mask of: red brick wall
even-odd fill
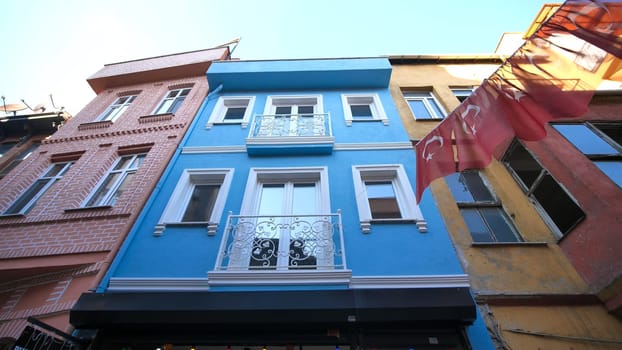
[[[22,323],[13,325],[9,319],[31,315],[43,316],[51,312],[66,320],[70,308],[80,294],[94,285],[101,268],[106,268],[119,243],[123,240],[143,206],[207,93],[208,88],[205,75],[190,78],[122,87],[104,91],[39,147],[37,151],[0,181],[0,212],[6,210],[10,204],[42,174],[53,158],[63,154],[81,154],[69,171],[44,194],[25,216],[0,216],[0,255],[4,268],[0,268],[0,294],[20,299],[41,291],[50,294],[18,300],[19,310],[10,305],[0,305],[0,336],[17,336]],[[144,162],[133,178],[131,184],[112,208],[79,208],[118,157],[119,148],[147,145],[151,145]],[[175,115],[141,118],[150,115],[169,90],[168,89],[193,84],[191,91]],[[108,107],[119,95],[128,91],[141,91],[134,102],[114,123],[93,123],[94,119]],[[84,265],[73,263],[69,266],[46,270],[45,258],[64,254],[84,254]],[[11,262],[13,258],[39,260],[41,265],[34,269],[11,269]],[[112,252],[106,259],[93,263],[91,252]],[[79,276],[81,283],[68,283]],[[2,280],[2,276],[11,276],[12,281]],[[55,288],[41,288],[42,282]]]

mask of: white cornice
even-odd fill
[[[205,291],[209,289],[209,286],[207,278],[111,278],[109,284],[108,290],[113,291],[186,291]]]
[[[348,284],[350,281],[352,274],[351,270],[332,270],[328,271],[316,270],[309,270],[307,271],[285,271],[281,272],[277,271],[212,271],[208,272],[209,282],[210,286],[223,285],[287,285]]]
[[[333,270],[329,271],[313,270],[301,271],[213,271],[208,272],[208,278],[110,278],[108,291],[207,291],[212,286],[235,285],[308,285],[331,284],[344,284],[353,289],[406,288],[445,288],[470,287],[468,275],[463,274],[455,275],[419,275],[397,276],[352,276],[351,270]]]
[[[437,288],[460,287],[470,287],[469,277],[465,274],[457,275],[417,275],[395,276],[367,276],[351,277],[350,287],[355,289],[362,288]]]
[[[351,151],[355,150],[359,151],[370,150],[413,150],[414,153],[414,148],[410,142],[382,142],[378,143],[338,143],[334,144],[333,151]],[[230,146],[205,146],[183,147],[182,150],[182,154],[200,154],[223,153],[246,153],[247,150],[245,145],[234,145]],[[292,145],[284,141],[283,146]],[[316,144],[312,142],[309,144]]]

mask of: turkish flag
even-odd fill
[[[452,132],[453,124],[447,123],[444,120],[433,130],[416,144],[416,197],[417,203],[419,203],[422,195],[426,187],[435,179],[446,176],[456,171],[456,167],[452,141]]]
[[[498,145],[511,138],[514,134],[511,124],[507,120],[507,115],[508,110],[502,92],[495,90],[490,81],[484,81],[452,114],[453,120],[458,159],[458,170],[486,167],[492,161],[492,155]]]
[[[622,40],[619,35],[622,35],[622,3],[619,1],[610,1],[593,2],[577,1],[567,1],[550,20],[543,24],[542,28],[537,32],[538,36],[543,38],[548,37],[557,33],[566,33],[571,34],[588,42],[622,59]]]
[[[544,124],[553,119],[550,113],[538,103],[529,95],[513,86],[506,80],[496,77],[494,86],[497,90],[499,95],[498,100],[499,111],[505,118],[513,132],[518,138],[529,141],[535,141],[546,137],[546,131]]]

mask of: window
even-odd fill
[[[186,97],[189,93],[191,89],[189,88],[185,88],[183,89],[177,89],[169,91],[167,95],[156,109],[153,114],[160,114],[175,113],[181,105]]]
[[[2,214],[6,215],[17,214],[24,214],[33,207],[37,200],[57,181],[61,179],[63,175],[67,172],[73,163],[73,162],[61,162],[50,165],[46,170],[33,185],[31,185],[6,211]]]
[[[330,214],[330,200],[328,192],[328,181],[327,168],[284,168],[251,169],[242,206],[242,213],[236,225],[232,225],[232,236],[227,245],[229,254],[229,269],[276,270],[334,268],[335,243],[334,239],[335,225]]]
[[[475,242],[518,242],[520,239],[510,220],[503,209],[501,204],[486,185],[481,174],[477,171],[465,171],[449,175],[445,179],[454,197],[466,224]]]
[[[225,96],[219,98],[210,116],[206,127],[210,128],[215,124],[240,124],[243,128],[247,127],[249,121],[251,116],[255,100],[255,96]]]
[[[459,87],[461,88],[455,87],[457,88],[451,88],[451,90],[456,98],[461,102],[463,102],[472,94],[474,89],[471,87]]]
[[[6,142],[4,143],[0,143],[0,158],[4,156],[3,155],[9,151],[16,145],[17,145],[17,142]]]
[[[618,123],[584,123],[582,124],[554,124],[552,126],[588,158],[605,174],[615,183],[622,188],[622,124]]]
[[[393,221],[415,221],[421,232],[427,231],[426,224],[416,202],[412,188],[402,165],[364,165],[360,166],[353,166],[353,177],[358,210],[361,228],[364,233],[370,233],[372,222]]]
[[[431,92],[406,92],[404,96],[409,105],[412,112],[416,120],[435,119],[441,119],[446,117],[446,113],[439,103],[437,101]]]
[[[120,97],[100,115],[97,117],[96,121],[111,121],[113,122],[120,117],[135,99],[137,95],[129,95],[127,96],[122,96]]]
[[[326,136],[328,129],[328,115],[321,112],[322,110],[322,100],[321,95],[311,95],[309,96],[268,96],[264,110],[264,114],[256,116],[254,120],[250,135],[254,138],[277,137],[312,136]]]
[[[84,207],[105,206],[113,206],[126,189],[137,170],[144,161],[145,154],[131,155],[123,156],[118,159],[99,184],[84,205]]]
[[[559,235],[564,235],[570,232],[585,216],[584,212],[580,208],[565,190],[552,176],[546,169],[542,167],[534,157],[523,147],[521,143],[514,141],[506,153],[503,158],[503,162],[510,170],[517,181],[542,214],[544,219],[548,222],[550,226],[556,228]]]
[[[359,122],[360,121],[382,121],[384,125],[388,125],[389,121],[381,104],[379,96],[376,94],[365,95],[361,94],[353,94],[351,95],[342,95],[342,100],[346,125],[350,126],[353,121]]]
[[[207,224],[208,232],[209,235],[215,235],[221,218],[233,174],[233,169],[186,169],[181,176],[179,181],[163,214],[156,228],[155,235],[160,235],[167,224],[178,223],[198,223]]]
[[[39,142],[33,142],[32,144],[23,151],[13,160],[8,164],[0,170],[0,178],[2,178],[7,175],[10,171],[18,165],[24,160],[29,157],[40,144]]]

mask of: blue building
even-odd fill
[[[478,315],[467,281],[434,203],[424,203],[421,211],[414,199],[415,155],[388,90],[391,68],[388,59],[382,58],[332,59],[216,62],[207,70],[210,92],[98,290],[83,295],[71,313],[71,322],[78,330],[97,329],[96,348],[169,349],[231,349],[356,348],[447,349],[493,348]]]

